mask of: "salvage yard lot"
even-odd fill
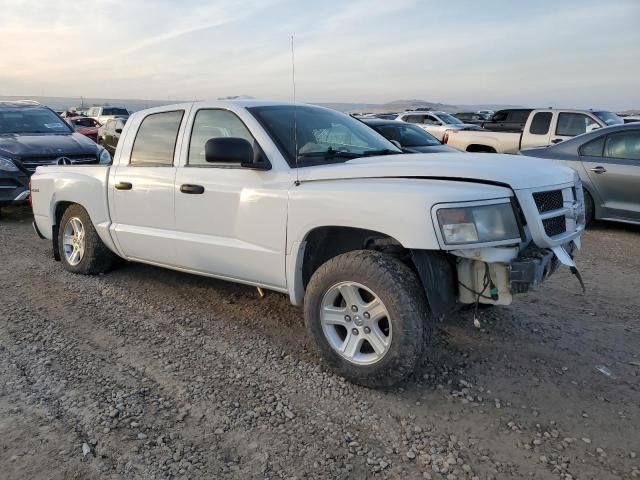
[[[29,209],[4,209],[0,227],[0,462],[6,479],[133,478],[446,478],[450,479],[529,478],[617,479],[640,476],[640,227],[599,223],[585,233],[578,263],[588,291],[582,296],[577,280],[564,268],[532,294],[520,296],[511,307],[482,310],[482,330],[474,330],[470,311],[463,312],[458,319],[439,326],[433,347],[420,370],[399,388],[380,392],[352,385],[327,371],[305,335],[301,309],[291,306],[285,296],[269,292],[261,301],[252,288],[135,264],[123,265],[106,276],[88,277],[70,274],[51,258],[49,242],[39,240],[32,231]]]

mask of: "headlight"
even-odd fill
[[[111,157],[109,153],[104,147],[100,153],[99,160],[100,165],[101,164],[110,164],[112,161]]]
[[[510,203],[493,204],[464,207],[442,208],[437,211],[437,216],[444,241],[450,245],[495,242],[520,239],[520,233],[513,209]]]
[[[0,156],[0,170],[14,172],[19,170],[11,159],[6,157]]]

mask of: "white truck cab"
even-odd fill
[[[424,339],[437,319],[456,311],[457,305],[474,303],[509,304],[514,295],[539,285],[560,263],[575,266],[571,254],[585,226],[581,185],[573,169],[524,160],[515,164],[511,157],[498,155],[479,162],[475,155],[460,153],[405,154],[363,123],[344,114],[316,106],[250,100],[177,104],[134,113],[126,123],[111,166],[40,166],[33,177],[31,194],[36,232],[52,242],[54,255],[68,271],[85,274],[103,273],[113,267],[116,257],[251,285],[287,294],[294,305],[303,305],[307,330],[328,364],[351,381],[371,386],[390,385],[406,377],[425,351]]]

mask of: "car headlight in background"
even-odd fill
[[[17,167],[11,159],[6,157],[0,156],[0,170],[14,172],[19,170]]]
[[[109,153],[104,147],[100,153],[99,160],[100,165],[101,164],[110,164],[112,161],[111,157]]]
[[[492,204],[464,207],[440,208],[437,212],[437,216],[442,235],[445,243],[451,245],[475,243],[485,243],[520,239],[520,232],[511,203]]]

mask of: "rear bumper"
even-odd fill
[[[28,188],[29,177],[24,173],[20,171],[14,172],[0,171],[0,206],[25,203],[29,194],[29,186]]]

